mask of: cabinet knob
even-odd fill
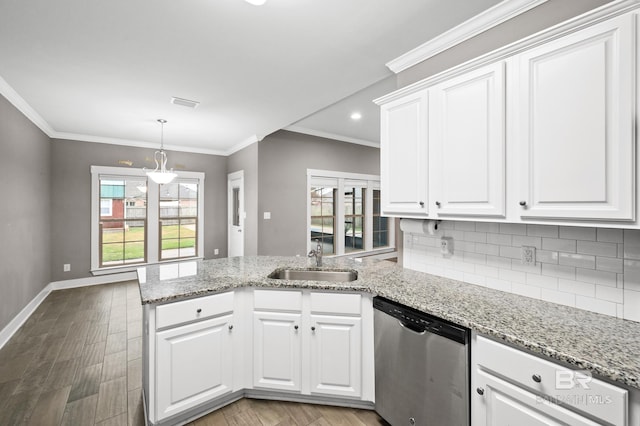
[[[229,325],[228,328],[230,330],[234,329],[233,328],[233,325]]]
[[[199,314],[203,311],[201,310],[203,309],[199,308],[195,311]]]
[[[440,207],[441,205],[442,204],[438,201],[436,201],[435,204],[437,207]]]
[[[482,396],[483,394],[484,396],[484,392],[485,392],[483,388],[479,387],[476,390],[477,393]]]
[[[525,201],[521,201],[520,200],[519,205],[524,207],[525,205],[526,207],[527,202]]]
[[[316,329],[315,325],[314,327],[313,325],[311,328],[311,331],[315,331]]]
[[[424,207],[425,203],[422,201],[419,202],[420,207]]]
[[[541,376],[539,374],[536,374],[532,375],[532,380],[537,383],[540,383],[542,380]]]
[[[294,329],[297,330],[298,330],[299,326],[298,325],[294,325]]]

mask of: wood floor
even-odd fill
[[[133,281],[113,284],[54,291],[41,304],[34,313],[0,351],[0,425],[71,425],[75,426],[96,425],[144,425],[141,391],[142,363],[142,313],[137,283]],[[285,402],[243,399],[189,424],[193,426],[272,425],[311,425],[315,426],[338,425],[385,425],[383,421],[372,411]]]

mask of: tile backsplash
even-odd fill
[[[640,322],[640,230],[625,230],[621,229],[473,222],[442,221],[435,235],[404,233],[403,265],[407,268],[508,292]],[[535,264],[527,265],[522,263],[522,246],[535,247]],[[440,249],[442,236],[453,238],[453,255],[443,256]]]

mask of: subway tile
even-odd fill
[[[440,276],[442,276],[443,270],[444,272],[444,267],[436,265],[428,265],[424,268],[424,272],[430,274]]]
[[[576,303],[576,295],[569,293],[553,290],[543,288],[541,291],[541,299],[550,302],[568,306],[575,307]]]
[[[475,222],[465,222],[457,221],[454,228],[455,230],[464,231],[475,231]]]
[[[512,284],[510,281],[502,280],[490,277],[488,277],[486,281],[486,286],[490,288],[498,290],[507,292],[511,292],[512,290]]]
[[[541,237],[530,236],[526,236],[514,235],[512,238],[512,245],[515,247],[528,246],[532,246],[538,249],[542,249],[542,241]]]
[[[450,237],[454,239],[454,241],[462,241],[464,238],[464,231],[446,230],[443,234],[443,236],[448,237]]]
[[[470,263],[483,265],[486,264],[486,255],[477,253],[465,252],[464,255],[464,261]]]
[[[617,244],[613,243],[607,243],[587,241],[577,241],[577,253],[588,254],[600,256],[613,257],[617,257]]]
[[[542,275],[552,276],[565,279],[575,279],[576,273],[576,268],[572,266],[547,264],[542,264]]]
[[[624,303],[624,294],[622,289],[614,288],[606,286],[596,286],[596,293],[595,295],[597,299],[605,300],[617,303]]]
[[[480,275],[468,273],[464,273],[463,276],[463,281],[472,284],[483,286],[485,286],[486,278],[486,277]]]
[[[476,265],[475,269],[475,273],[479,275],[483,275],[487,277],[498,278],[499,276],[499,268],[491,266],[481,265]]]
[[[584,268],[589,269],[595,269],[596,261],[595,256],[587,255],[583,254],[565,253],[560,252],[559,255],[559,265],[565,265]]]
[[[570,239],[581,240],[596,241],[596,228],[582,227],[573,227],[561,226],[559,229],[559,237],[563,239]]]
[[[619,288],[624,288],[624,274],[617,274],[616,287]]]
[[[617,318],[622,319],[624,316],[624,304],[616,304],[617,309],[616,316]]]
[[[512,235],[508,234],[487,233],[487,243],[491,244],[511,246],[512,244]]]
[[[466,262],[462,260],[454,260],[454,269],[458,270],[462,272],[473,273],[475,273],[475,265],[471,263]]]
[[[624,260],[624,289],[629,290],[640,291],[640,260]]]
[[[543,263],[558,264],[559,254],[557,251],[541,250],[537,250],[536,253],[536,260],[539,262]]]
[[[541,288],[518,283],[512,283],[512,293],[516,294],[537,299],[541,299]]]
[[[527,224],[527,235],[531,236],[544,237],[548,237],[557,238],[559,234],[559,227],[554,225],[533,225]]]
[[[624,289],[624,319],[636,321],[640,322],[640,292],[628,290]]]
[[[640,230],[629,230],[625,229],[623,234],[624,236],[624,259],[631,259],[640,260]]]
[[[536,274],[531,273],[527,273],[526,278],[526,284],[533,286],[544,288],[553,289],[558,289],[558,278],[552,277]]]
[[[499,247],[498,245],[490,244],[476,243],[475,246],[475,251],[478,253],[496,256],[499,255]]]
[[[596,235],[597,241],[602,242],[618,243],[622,243],[624,239],[623,238],[623,229],[603,228],[597,228]]]
[[[514,271],[506,269],[499,269],[499,277],[500,279],[522,284],[526,283],[526,273],[518,271]]]
[[[454,250],[459,250],[467,252],[475,252],[476,250],[476,243],[472,242],[464,241],[457,241],[459,242],[454,242]]]
[[[500,223],[500,233],[506,234],[523,235],[527,235],[526,226],[525,224]]]
[[[505,257],[513,259],[521,259],[521,248],[519,247],[514,247],[500,246],[500,255],[501,257]]]
[[[508,258],[499,256],[495,256],[487,255],[486,262],[487,265],[499,268],[506,269],[510,269],[511,267],[511,258]]]
[[[617,246],[618,246],[617,255],[618,258],[624,258],[624,244],[618,243]]]
[[[515,271],[519,271],[528,273],[541,274],[541,263],[537,262],[533,265],[527,265],[523,264],[521,260],[512,259],[511,265],[511,269]]]
[[[482,232],[466,231],[465,230],[463,240],[472,242],[485,243],[487,242],[486,233]]]
[[[616,316],[617,308],[615,303],[594,298],[577,295],[576,298],[576,307],[582,309],[588,310],[594,312],[600,313],[605,315]]]
[[[456,270],[455,269],[445,268],[443,272],[443,276],[450,279],[461,281],[463,281],[464,272]]]
[[[596,291],[596,285],[592,283],[587,283],[579,281],[559,279],[558,284],[558,289],[561,291],[589,297],[595,297]]]
[[[558,251],[567,252],[576,252],[577,243],[576,240],[565,239],[549,238],[542,238],[542,248],[546,250]]]
[[[619,273],[623,273],[623,259],[616,258],[602,257],[598,256],[596,259],[596,269],[604,271]]]
[[[497,233],[499,233],[499,223],[487,222],[476,222],[475,230],[478,232]]]
[[[577,268],[576,271],[576,280],[594,284],[607,285],[613,287],[617,287],[617,275],[614,273],[606,271],[593,270],[589,269]]]
[[[441,221],[440,224],[441,225],[440,228],[443,229],[451,230],[455,229],[455,221]]]

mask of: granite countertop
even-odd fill
[[[249,286],[279,288],[303,288],[340,291],[356,291],[372,293],[467,327],[479,333],[581,369],[586,369],[597,375],[635,388],[640,389],[640,323],[625,320],[503,292],[402,268],[392,262],[369,260],[357,261],[349,259],[324,259],[323,269],[344,269],[358,271],[358,280],[351,282],[293,281],[268,278],[269,273],[281,268],[300,269],[314,266],[316,260],[298,257],[259,257],[240,257],[149,266],[138,269],[139,284],[142,304],[156,304]]]

